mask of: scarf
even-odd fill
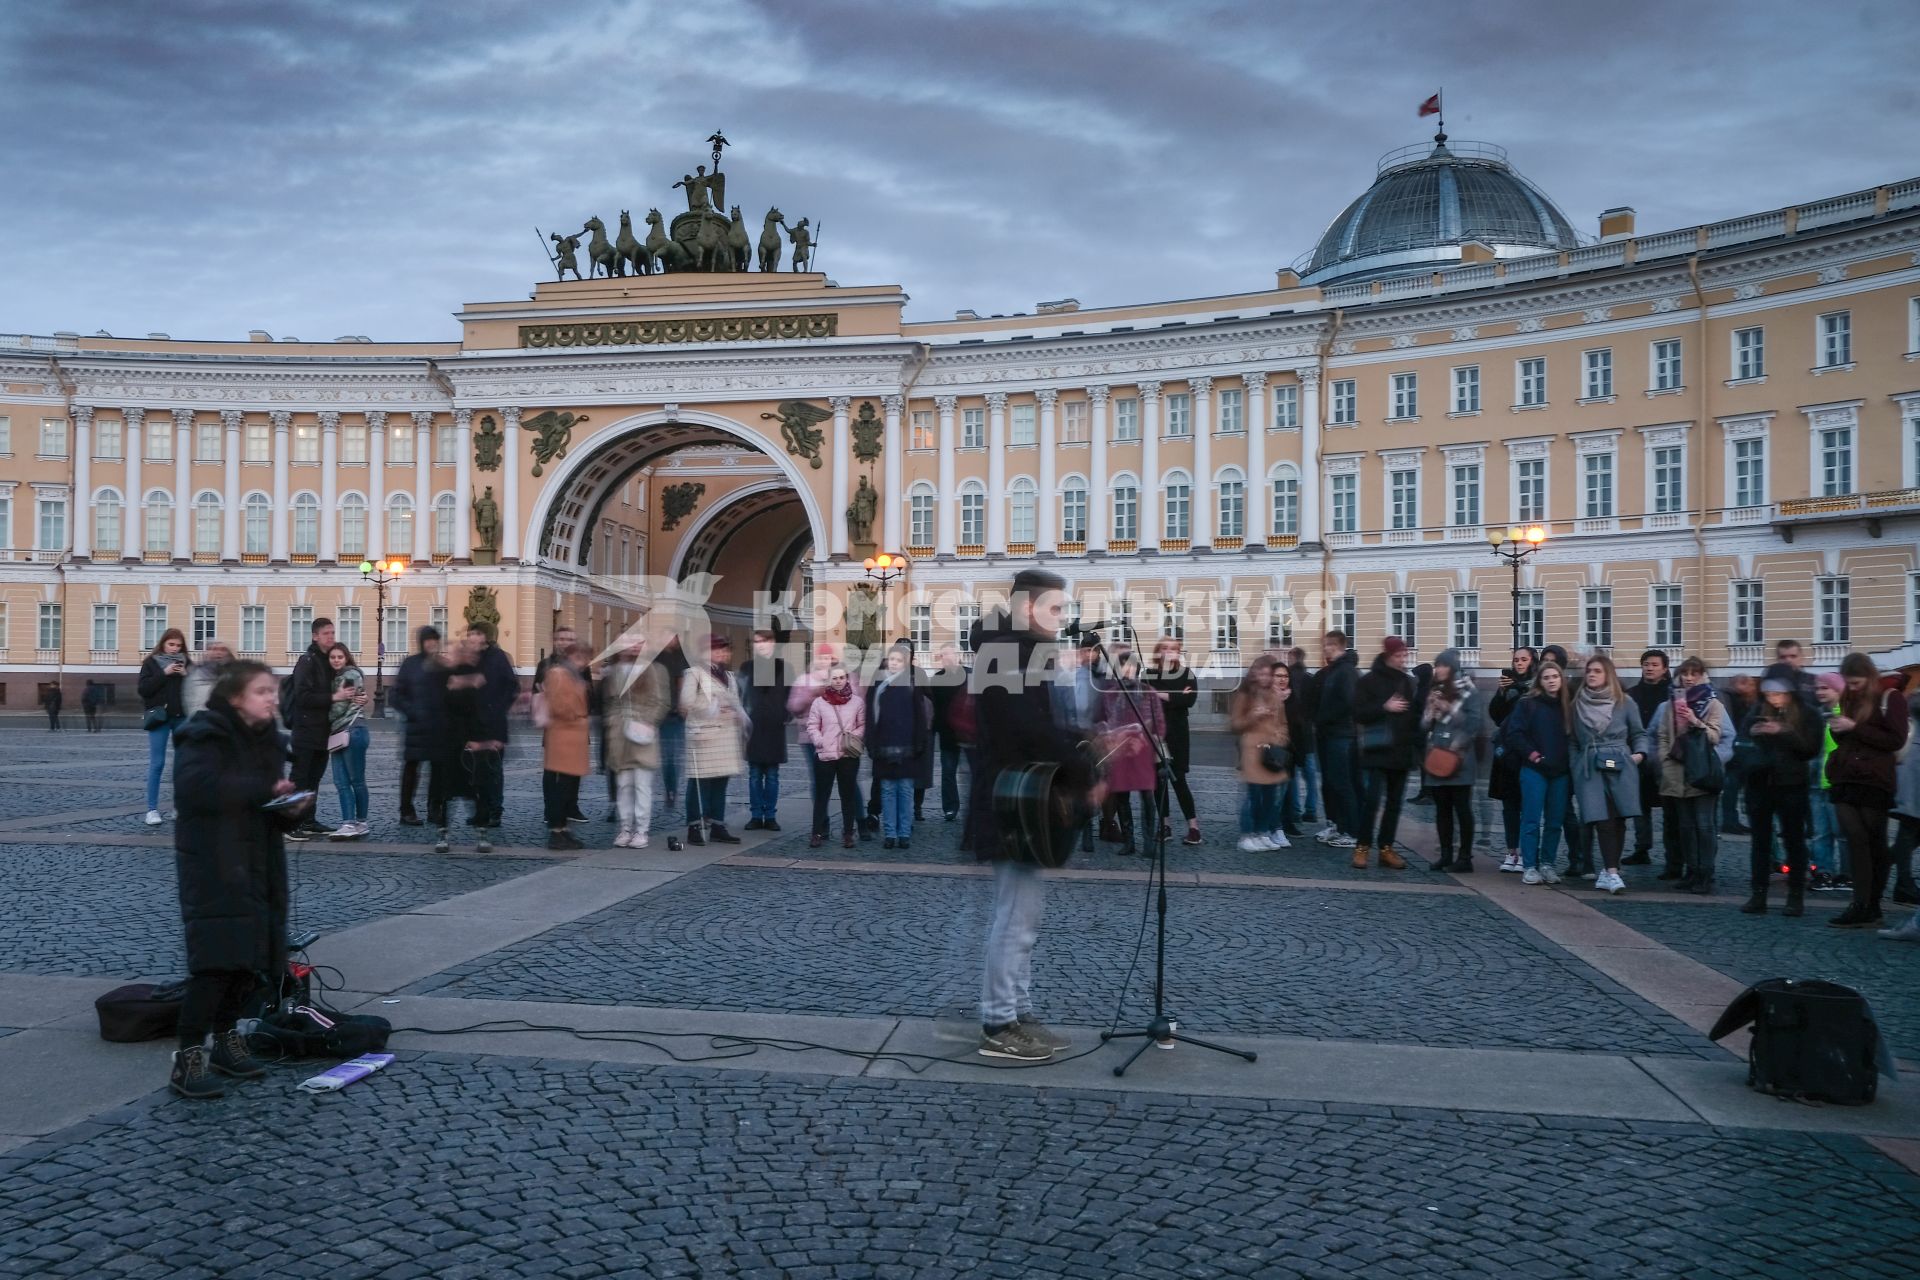
[[[836,687],[831,684],[827,685],[820,696],[824,698],[829,704],[838,706],[847,704],[852,698],[852,690],[850,682],[846,687]]]
[[[1696,717],[1704,721],[1706,717],[1708,705],[1714,700],[1714,692],[1709,683],[1703,682],[1686,688],[1681,691],[1690,710]]]
[[[1593,689],[1583,682],[1575,696],[1576,709],[1582,723],[1597,737],[1604,735],[1612,720],[1616,706],[1610,689]]]

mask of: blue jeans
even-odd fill
[[[750,818],[763,821],[774,821],[779,798],[779,765],[750,765],[748,778]]]
[[[914,781],[911,777],[882,779],[879,784],[881,795],[883,837],[906,840],[912,835]]]
[[[1327,820],[1343,833],[1358,839],[1361,816],[1360,781],[1356,740],[1351,737],[1334,736],[1321,739],[1319,747],[1322,792]]]
[[[1249,783],[1246,787],[1252,833],[1264,835],[1280,830],[1281,814],[1280,794],[1283,784]]]
[[[662,720],[657,730],[661,764],[660,771],[667,808],[672,809],[678,793],[685,750],[686,731],[684,717],[670,714]]]
[[[169,719],[162,727],[148,731],[149,743],[149,755],[147,781],[147,801],[149,810],[157,810],[159,806],[159,788],[164,769],[167,746],[174,732],[185,718]]]
[[[982,1025],[995,1027],[1014,1022],[1021,1013],[1031,1013],[1031,958],[1045,904],[1045,883],[1039,867],[1028,863],[1005,861],[994,864],[994,900],[986,942],[981,1001]]]
[[[1809,789],[1811,828],[1810,854],[1812,867],[1830,874],[1847,874],[1850,865],[1849,850],[1836,820],[1829,791],[1816,785]]]
[[[690,825],[703,819],[715,826],[723,826],[729,776],[720,776],[701,779],[688,778],[686,782],[686,814]]]
[[[331,774],[339,799],[342,822],[366,820],[369,810],[369,792],[366,780],[366,759],[369,743],[369,730],[364,722],[356,722],[348,731],[348,741],[346,746],[331,753]]]
[[[1530,869],[1545,865],[1552,868],[1556,860],[1558,839],[1565,821],[1570,785],[1570,777],[1562,776],[1550,778],[1530,767],[1523,767],[1519,775],[1522,794],[1522,814],[1519,846],[1524,867]]]
[[[1285,810],[1288,814],[1320,814],[1321,776],[1318,762],[1313,753],[1304,753],[1296,760],[1292,778],[1286,785]]]

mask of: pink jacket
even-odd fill
[[[865,736],[865,711],[863,701],[856,696],[837,706],[822,696],[814,699],[806,717],[805,728],[808,739],[813,745],[820,760],[831,762],[841,757],[841,740],[844,732]]]
[[[788,694],[788,711],[793,718],[804,722],[812,705],[828,688],[827,676],[811,670],[795,681]],[[863,700],[863,693],[858,679],[850,674],[850,686],[855,700]]]

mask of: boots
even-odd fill
[[[1764,884],[1754,888],[1748,900],[1740,909],[1743,914],[1765,914],[1768,908],[1768,887]]]
[[[1470,853],[1462,853],[1456,860],[1452,869],[1455,874],[1468,874],[1474,871],[1473,861]]]
[[[239,1079],[263,1079],[267,1073],[265,1065],[251,1055],[245,1036],[235,1028],[213,1034],[214,1045],[208,1063],[215,1072]]]
[[[201,1045],[176,1050],[172,1059],[172,1069],[169,1083],[173,1091],[183,1097],[193,1099],[216,1099],[224,1096],[225,1088],[210,1074],[208,1051]]]
[[[1798,917],[1804,915],[1804,904],[1805,886],[1804,881],[1794,881],[1789,883],[1787,903],[1782,914],[1791,917]]]
[[[1365,844],[1356,844],[1350,865],[1355,869],[1367,869],[1370,865],[1372,850]]]
[[[1692,869],[1688,880],[1681,886],[1694,895],[1711,895],[1714,890],[1713,865],[1710,863]]]
[[[1407,868],[1408,864],[1395,850],[1391,844],[1382,844],[1378,850],[1381,866],[1388,869],[1403,870]]]
[[[1436,862],[1429,864],[1428,870],[1434,872],[1444,872],[1454,870],[1456,864],[1454,855],[1451,850],[1443,849],[1440,859]]]

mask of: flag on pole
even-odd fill
[[[1441,96],[1438,92],[1421,102],[1418,111],[1418,118],[1423,118],[1430,115],[1441,115]]]

